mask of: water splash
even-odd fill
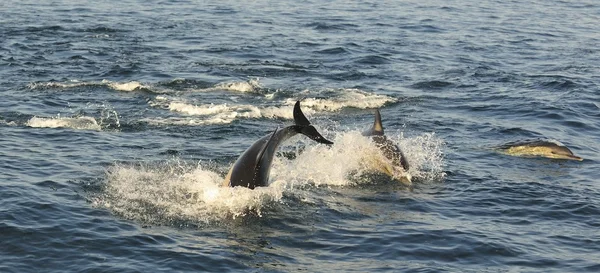
[[[215,170],[228,168],[229,166],[216,167],[208,163],[200,163],[196,165],[187,165],[178,160],[155,164],[143,163],[132,165],[117,164],[107,169],[103,189],[90,198],[95,206],[104,207],[125,218],[146,223],[176,225],[218,223],[246,215],[251,212],[261,216],[265,210],[275,203],[283,203],[284,195],[304,195],[303,188],[307,186],[351,186],[356,184],[359,176],[373,171],[376,166],[369,165],[365,157],[381,155],[379,151],[369,138],[362,136],[358,131],[338,132],[335,137],[335,144],[331,146],[316,144],[299,136],[289,140],[294,144],[283,149],[293,149],[293,159],[279,156],[274,159],[271,171],[270,185],[252,190],[242,187],[221,187],[224,177]],[[412,165],[411,174],[422,179],[441,177],[442,160],[440,150],[441,141],[429,133],[414,138],[402,139],[401,145],[414,145],[410,148],[403,147]]]
[[[109,168],[106,172],[106,178],[103,190],[91,198],[92,202],[95,206],[104,207],[125,218],[153,224],[202,224],[218,222],[246,215],[251,212],[261,216],[264,209],[274,202],[280,202],[283,196],[283,187],[263,187],[252,190],[241,187],[220,187],[223,177],[214,171],[210,170],[210,164],[191,166],[175,161],[161,164],[116,165]]]
[[[284,181],[289,184],[288,187],[302,186],[306,184],[343,186],[364,182],[363,176],[371,173],[380,171],[382,168],[380,164],[387,161],[382,153],[369,138],[362,136],[359,131],[338,132],[334,138],[334,144],[330,147],[322,145],[307,146],[303,143],[311,140],[304,140],[300,141],[303,148],[296,148],[297,155],[292,159],[282,158],[275,158],[271,176],[272,180],[279,181]],[[442,180],[444,176],[443,167],[443,156],[442,152],[443,142],[432,133],[428,133],[412,138],[405,138],[401,135],[388,135],[389,138],[398,144],[411,164],[411,169],[407,172],[417,181]]]

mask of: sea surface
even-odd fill
[[[0,272],[600,272],[600,1],[466,1],[418,0],[396,1],[199,1],[123,0],[119,1],[1,0],[0,5]],[[300,135],[282,144],[272,166],[269,186],[255,189],[219,187],[236,158],[259,138],[293,122],[292,107],[297,99],[312,124],[335,145],[322,145]],[[402,149],[410,163],[413,185],[409,187],[377,172],[365,157],[375,146],[359,133],[371,127],[376,109],[380,109],[386,134]],[[512,157],[493,149],[500,144],[527,139],[559,141],[585,160],[581,161]]]

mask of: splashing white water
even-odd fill
[[[276,158],[271,174],[271,178],[276,181],[287,181],[289,187],[306,184],[343,186],[354,184],[361,175],[377,171],[382,169],[381,163],[387,161],[381,152],[368,137],[364,137],[357,131],[337,133],[332,146],[316,145],[307,146],[295,159]],[[432,134],[422,134],[424,135],[406,139],[401,136],[387,136],[399,145],[412,166],[408,172],[415,180],[429,180],[440,179],[444,178],[442,148],[443,142]]]
[[[297,154],[295,159],[275,157],[271,170],[270,185],[252,190],[242,187],[222,187],[223,177],[202,164],[187,166],[177,161],[154,165],[116,165],[108,169],[103,192],[91,199],[95,205],[105,207],[126,218],[148,223],[177,225],[182,222],[196,224],[219,222],[245,215],[251,211],[260,215],[272,204],[283,202],[284,193],[298,194],[302,186],[308,185],[345,186],[357,183],[355,177],[373,170],[373,166],[365,164],[364,157],[379,154],[377,149],[368,138],[355,131],[338,133],[333,146],[320,145],[299,136],[297,144],[304,144],[305,149]],[[441,142],[431,134],[425,134],[411,139],[402,139],[402,146],[412,165],[410,174],[422,178],[438,178],[443,177],[441,157]],[[409,148],[403,145],[415,145]]]
[[[92,117],[85,117],[87,116],[79,117],[59,117],[61,116],[53,118],[33,117],[25,124],[30,127],[43,128],[66,128],[88,130],[101,130],[101,127],[96,120]]]
[[[283,187],[263,187],[252,190],[241,187],[220,187],[224,177],[199,165],[193,167],[183,166],[177,162],[172,162],[161,166],[133,166],[115,165],[107,170],[106,185],[104,192],[93,198],[93,203],[97,206],[105,207],[126,218],[151,223],[172,224],[176,222],[199,223],[208,223],[242,216],[251,211],[261,215],[264,208],[273,202],[278,202],[282,199]]]

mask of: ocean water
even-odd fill
[[[315,1],[39,1],[0,1],[0,272],[600,272],[600,185],[598,180],[600,141],[600,4],[596,1]],[[219,187],[232,162],[253,142],[276,129],[292,123],[292,105],[302,98],[302,109],[318,130],[336,144],[326,147],[299,135],[283,144],[273,163],[269,187],[253,189]],[[372,125],[374,109],[380,109],[386,134],[402,148],[412,166],[413,187],[407,187],[373,171],[364,155],[373,151],[373,144],[359,134]],[[539,138],[559,141],[584,158],[583,162],[507,156],[491,148],[510,141]]]

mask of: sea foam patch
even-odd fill
[[[262,88],[262,87],[259,81],[259,77],[254,79],[249,79],[248,81],[240,82],[230,82],[220,83],[216,85],[214,89],[222,89],[230,91],[246,93],[258,93]]]
[[[26,125],[30,127],[41,128],[66,128],[86,130],[101,130],[101,127],[96,120],[92,117],[83,116],[81,117],[54,117],[50,118],[42,117],[33,117],[27,121]]]
[[[356,89],[340,89],[336,90],[329,90],[325,91],[320,95],[324,98],[305,98],[302,102],[303,107],[309,108],[315,111],[324,112],[333,112],[341,110],[343,108],[349,107],[362,109],[379,108],[389,103],[393,103],[398,101],[398,99],[389,96],[371,93]],[[293,105],[296,101],[293,99],[286,99],[284,103],[287,105]]]
[[[146,122],[157,124],[194,125],[227,124],[240,119],[264,118],[271,119],[293,119],[293,105],[271,106],[267,105],[263,106],[259,106],[247,104],[228,103],[214,104],[216,103],[206,104],[196,104],[163,96],[157,96],[155,99],[149,102],[150,106],[166,109],[172,112],[184,115],[180,117],[161,118],[147,119]],[[304,113],[308,115],[315,113],[315,110],[307,109]]]
[[[70,80],[72,81],[60,82],[41,82],[31,83],[26,86],[31,90],[42,89],[68,89],[89,86],[105,86],[116,91],[129,92],[142,88],[150,88],[149,86],[141,84],[140,82],[136,81],[118,82],[106,80],[98,81],[86,81]]]
[[[237,118],[272,118],[293,119],[293,106],[258,106],[243,104],[214,104],[194,105],[181,102],[171,102],[169,105],[169,110],[182,113],[189,115],[208,116],[216,116],[233,120]]]

